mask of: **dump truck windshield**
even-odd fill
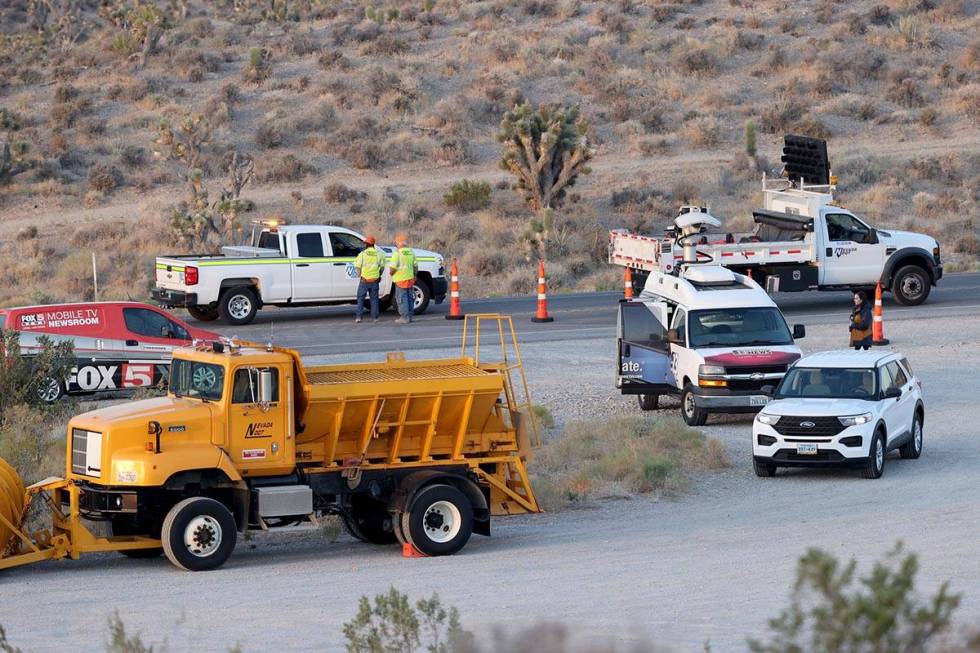
[[[170,389],[176,397],[187,397],[200,398],[206,401],[220,401],[223,393],[224,379],[224,368],[219,365],[174,358],[170,373]]]
[[[793,344],[793,340],[785,321],[777,308],[759,307],[755,308],[732,308],[690,311],[688,331],[692,347],[707,347],[718,346],[722,347],[768,345],[772,346]]]

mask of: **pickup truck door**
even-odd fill
[[[292,273],[293,291],[293,301],[323,301],[333,298],[333,264],[329,257],[328,245],[324,241],[324,234],[319,231],[312,231],[305,232],[297,232],[290,234],[290,265]]]
[[[885,246],[879,242],[875,230],[848,212],[838,209],[824,213],[821,227],[824,238],[824,246],[818,258],[822,261],[820,285],[872,285],[879,279],[885,260]]]
[[[332,296],[336,299],[355,299],[360,276],[353,264],[356,257],[366,247],[366,243],[355,235],[344,232],[333,232],[328,235],[332,256]]]
[[[667,327],[667,305],[662,302],[620,302],[617,324],[617,378],[623,394],[660,394],[670,392],[674,387],[670,363],[669,345],[666,339]]]

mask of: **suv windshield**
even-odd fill
[[[872,400],[876,398],[877,388],[875,370],[867,368],[811,368],[795,367],[789,370],[776,390],[775,398],[817,398],[862,399]]]
[[[170,390],[176,397],[192,397],[199,398],[209,401],[220,401],[223,393],[224,377],[224,368],[219,365],[186,360],[175,358],[172,363],[170,373]]]
[[[691,347],[775,345],[792,345],[793,339],[782,315],[776,307],[757,307],[755,308],[732,308],[691,311],[689,315],[688,333]]]

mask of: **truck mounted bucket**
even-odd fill
[[[27,501],[25,487],[16,471],[4,460],[0,457],[0,558],[5,557],[12,550],[16,535],[24,515]]]

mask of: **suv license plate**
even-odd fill
[[[755,395],[750,397],[750,406],[765,406],[769,403],[770,399],[768,396],[762,395]]]
[[[797,453],[801,455],[816,455],[818,451],[817,444],[807,443],[802,443],[797,445]]]

